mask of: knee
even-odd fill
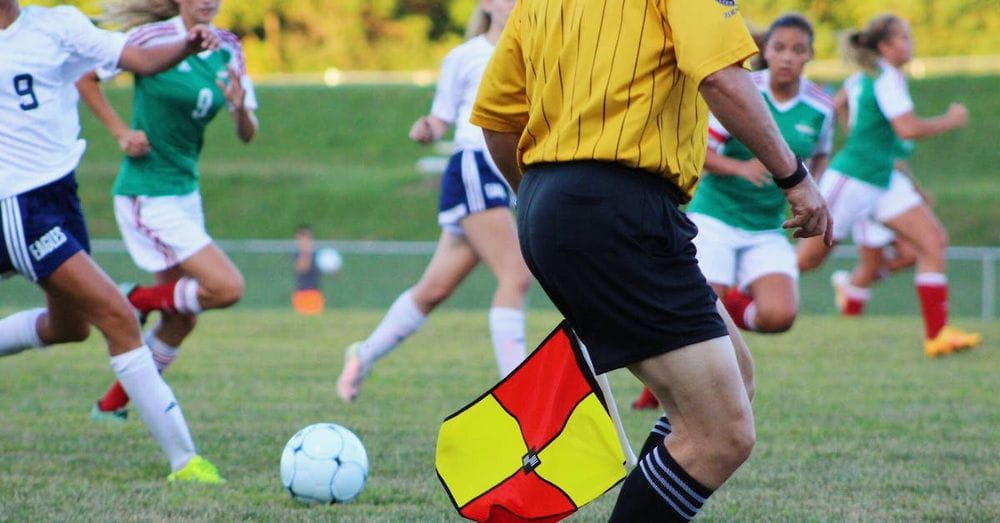
[[[413,298],[419,308],[428,311],[435,308],[450,297],[454,290],[453,286],[437,283],[421,285],[413,289]]]
[[[46,344],[71,343],[75,343],[82,342],[89,338],[91,329],[89,324],[85,322],[76,322],[72,324],[54,325],[52,331],[54,340],[44,340]]]
[[[797,311],[794,307],[781,307],[761,308],[757,309],[756,322],[757,331],[768,333],[780,333],[789,330],[793,325],[797,315]]]
[[[517,272],[500,280],[499,285],[507,287],[513,292],[521,296],[527,295],[533,279],[530,273],[525,268],[525,270]]]
[[[739,468],[750,456],[756,441],[756,435],[751,416],[746,415],[729,423],[724,429],[717,432],[711,438],[709,454],[713,461],[730,473]]]
[[[217,281],[205,286],[211,295],[211,302],[214,308],[223,308],[231,306],[235,304],[241,300],[245,291],[245,282],[242,276],[238,273]]]
[[[823,257],[802,253],[800,252],[797,258],[798,267],[801,272],[806,272],[814,270],[820,266],[823,260]]]

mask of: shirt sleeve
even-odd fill
[[[713,151],[717,151],[730,137],[730,134],[718,120],[714,115],[710,113],[708,128],[708,148]]]
[[[62,33],[62,47],[70,55],[62,70],[67,81],[74,82],[87,72],[100,67],[109,68],[116,68],[126,43],[126,34],[98,29],[87,17],[76,8],[68,6],[61,6],[54,9],[61,25]]]
[[[834,123],[836,119],[835,113],[831,112],[824,120],[815,148],[813,152],[813,156],[828,155],[832,152],[834,135]]]
[[[520,40],[520,7],[524,2],[518,2],[514,7],[481,81],[470,122],[481,128],[497,132],[516,133],[522,132],[528,122],[529,110],[526,88],[526,68]]]
[[[884,71],[874,83],[875,96],[880,109],[887,119],[891,120],[899,116],[913,111],[914,105],[909,93],[907,83],[901,72],[892,69]]]
[[[679,70],[699,85],[709,75],[731,65],[740,64],[759,52],[734,0],[661,0],[667,21],[670,28]]]
[[[455,122],[458,116],[458,107],[461,101],[459,97],[461,93],[459,71],[460,60],[457,53],[453,51],[447,55],[442,65],[431,110],[432,115],[450,124]]]

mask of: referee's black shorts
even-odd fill
[[[589,350],[596,372],[603,373],[682,347],[728,334],[716,307],[716,296],[699,270],[692,241],[698,229],[678,207],[680,192],[674,183],[653,174],[614,163],[579,161],[529,166],[518,190],[518,225],[521,248],[530,270]]]

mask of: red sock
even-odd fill
[[[745,320],[745,312],[747,308],[753,301],[751,296],[742,293],[735,287],[729,290],[723,299],[723,304],[738,328],[749,331],[752,330],[747,324]]]
[[[868,300],[860,300],[855,298],[847,297],[844,308],[842,312],[844,316],[858,316],[862,315],[865,306]]]
[[[129,294],[128,298],[132,305],[138,310],[143,313],[147,313],[158,310],[172,312],[176,312],[175,297],[175,289],[177,281],[154,286],[138,286]]]
[[[941,284],[933,284],[919,283],[919,275],[916,287],[920,302],[925,325],[925,334],[927,339],[932,339],[936,337],[942,328],[947,323],[948,313],[948,288],[947,283]]]
[[[630,406],[635,410],[650,409],[655,408],[659,405],[658,401],[648,387],[644,387],[639,396]]]
[[[114,411],[125,407],[129,401],[129,397],[120,383],[117,379],[107,391],[103,397],[98,401],[98,407],[101,411],[108,412]]]

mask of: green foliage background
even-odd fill
[[[254,73],[317,71],[333,68],[348,70],[406,70],[434,68],[449,49],[461,41],[465,23],[478,0],[229,0],[224,3],[217,23],[243,36],[251,69]],[[860,26],[874,14],[892,10],[912,22],[919,56],[938,56],[1000,53],[1000,13],[994,0],[744,0],[740,4],[745,16],[752,25],[763,27],[783,12],[796,11],[806,14],[817,26],[816,52],[819,58],[836,57],[838,32]],[[100,15],[100,0],[26,0],[24,4],[44,4],[71,3],[79,6],[92,15]]]

